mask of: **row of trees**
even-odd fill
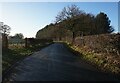
[[[72,5],[70,6],[64,7],[61,12],[60,11],[56,17],[55,23],[53,23],[49,25],[48,25],[42,29],[37,32],[36,37],[39,38],[54,38],[52,39],[58,38],[60,39],[64,37],[72,36],[72,42],[74,42],[75,37],[82,35],[84,36],[85,35],[92,35],[99,34],[110,33],[114,31],[113,27],[110,25],[110,21],[108,17],[105,13],[101,12],[95,16],[95,15],[88,13],[85,12],[81,10],[76,5]]]
[[[24,39],[24,35],[21,33],[17,33],[13,36],[9,36],[8,38],[10,39],[11,38],[23,39]]]

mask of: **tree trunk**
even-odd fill
[[[75,32],[72,32],[72,44],[74,44],[75,40]]]
[[[26,37],[25,39],[25,48],[29,47],[28,46],[28,42]]]

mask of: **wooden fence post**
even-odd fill
[[[25,38],[25,48],[29,47],[28,46],[28,40],[29,39]]]
[[[2,34],[2,48],[4,49],[8,49],[8,42],[7,35],[6,34]]]

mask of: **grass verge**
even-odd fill
[[[28,56],[29,56],[34,53],[34,52],[39,50],[53,43],[48,43],[50,44],[45,44],[34,46],[27,48],[17,46],[13,46],[6,50],[1,50],[3,51],[2,54],[3,52],[2,57],[2,70],[3,76],[7,70],[18,61],[22,60],[23,59]]]
[[[85,48],[80,48],[71,44],[67,42],[64,42],[64,43],[68,48],[69,49],[74,53],[78,55],[81,55],[81,59],[82,58],[87,61],[91,63],[93,65],[98,69],[104,72],[109,73],[110,73],[120,76],[120,68],[118,64],[117,63],[119,61],[116,61],[116,63],[111,61],[109,60],[111,59],[107,59],[109,58],[101,54],[99,54],[92,52],[88,52],[85,50],[83,49]]]

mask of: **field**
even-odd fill
[[[27,48],[24,47],[24,44],[9,44],[9,49],[5,50],[3,50],[2,55],[2,70],[3,74],[14,64],[18,61],[23,59],[28,56],[29,56],[36,51],[37,51],[45,47],[46,46],[50,45],[52,43],[46,43],[44,44],[40,44],[36,46],[31,46]]]

